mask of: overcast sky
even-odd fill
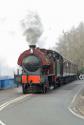
[[[0,0],[0,61],[3,57],[3,59],[7,65],[11,67],[15,67],[17,63],[17,59],[20,53],[26,49],[28,48],[27,41],[26,43],[25,37],[22,36],[22,33],[20,25],[20,20],[22,20],[27,15],[28,11],[36,11],[40,17],[44,28],[44,31],[43,36],[42,36],[40,45],[43,45],[43,47],[48,48],[53,47],[55,44],[55,42],[58,42],[58,38],[61,34],[63,30],[66,31],[71,29],[73,25],[74,26],[78,26],[78,25],[81,21],[84,22],[84,0]]]

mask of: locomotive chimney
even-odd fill
[[[29,45],[30,49],[32,49],[36,48],[36,45]]]
[[[30,49],[30,53],[33,53],[33,49],[37,48],[36,47],[36,45],[29,45]]]

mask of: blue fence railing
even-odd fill
[[[7,79],[0,79],[0,89],[4,89],[13,88],[17,86],[17,84],[15,83],[13,78],[9,78]]]

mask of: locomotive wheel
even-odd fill
[[[59,87],[61,86],[60,82],[56,85]]]
[[[56,89],[56,83],[55,82],[53,83],[54,89]]]
[[[23,94],[27,94],[27,91],[24,85],[22,85]]]
[[[61,80],[59,78],[58,81],[57,86],[60,87],[61,85]]]
[[[44,86],[43,85],[42,92],[43,93],[45,94],[47,92],[47,88]]]

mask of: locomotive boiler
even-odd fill
[[[35,92],[39,91],[43,93],[46,93],[48,89],[52,86],[54,87],[52,88],[56,88],[56,86],[59,86],[65,83],[72,81],[76,79],[77,69],[77,65],[72,63],[71,61],[67,60],[64,58],[58,53],[52,50],[42,49],[43,48],[38,48],[34,45],[30,45],[30,49],[25,51],[19,56],[18,61],[18,65],[22,67],[22,73],[20,74],[15,75],[15,78],[17,82],[21,83],[23,92],[24,93],[32,92],[37,91]]]

